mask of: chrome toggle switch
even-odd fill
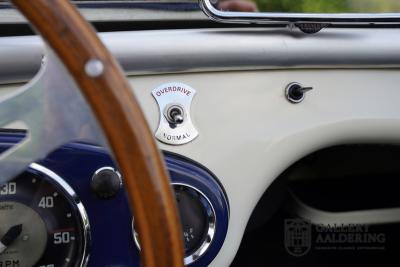
[[[156,88],[151,92],[159,107],[160,117],[159,125],[155,135],[158,140],[164,143],[174,145],[180,145],[185,144],[193,140],[198,136],[198,132],[192,122],[190,114],[191,108],[191,104],[196,92],[192,87],[182,83],[167,83],[169,84],[164,84]]]
[[[175,127],[178,125],[183,123],[184,121],[184,110],[180,105],[176,104],[172,104],[171,106],[167,107],[166,106],[166,111],[164,115],[168,121],[171,125],[171,126]]]

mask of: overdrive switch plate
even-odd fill
[[[155,135],[158,140],[164,143],[172,145],[183,145],[193,140],[198,136],[198,132],[193,123],[190,115],[192,100],[196,93],[196,91],[191,87],[182,83],[167,83],[156,88],[151,92],[159,107],[160,119],[158,128]]]

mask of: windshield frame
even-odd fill
[[[392,25],[396,24],[400,25],[400,13],[293,13],[271,12],[247,12],[223,11],[216,9],[210,0],[199,0],[201,9],[211,19],[218,22],[246,24],[265,24],[284,23],[288,24],[297,23],[322,23],[347,25],[362,24],[379,24],[383,25],[388,24]]]

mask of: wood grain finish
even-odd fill
[[[173,196],[168,176],[162,158],[142,112],[132,93],[131,89],[118,64],[99,39],[90,24],[86,22],[73,5],[65,0],[12,0],[15,5],[37,29],[59,57],[76,81],[95,114],[105,134],[124,177],[125,186],[135,218],[135,225],[140,235],[142,249],[141,260],[144,267],[183,267],[183,246],[180,225],[175,200]],[[86,63],[92,59],[99,59],[105,66],[103,74],[95,78],[89,77],[84,71]]]

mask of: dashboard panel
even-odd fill
[[[134,224],[123,188],[123,178],[114,192],[105,193],[104,186],[117,176],[112,174],[119,174],[109,154],[103,149],[94,145],[82,143],[71,143],[58,149],[39,162],[32,164],[28,170],[16,178],[1,186],[0,201],[0,212],[4,213],[1,219],[0,233],[3,237],[8,235],[17,241],[9,243],[8,253],[0,254],[0,264],[4,265],[17,263],[21,266],[77,266],[113,266],[139,266],[139,253],[140,245],[134,228]],[[175,192],[183,228],[183,237],[185,245],[185,262],[187,266],[207,266],[214,258],[221,248],[226,236],[229,218],[229,205],[224,190],[218,180],[209,170],[189,159],[169,152],[163,152]],[[24,133],[0,133],[0,150],[4,151],[25,137]],[[17,217],[12,214],[20,212],[27,215]],[[23,229],[16,230],[17,226]]]
[[[400,134],[400,119],[398,109],[398,92],[400,60],[398,50],[398,29],[326,29],[315,35],[305,35],[290,29],[241,28],[237,29],[207,29],[123,32],[105,33],[100,35],[122,65],[154,133],[159,125],[160,115],[159,109],[151,91],[165,83],[177,82],[186,84],[197,90],[191,109],[191,116],[199,134],[197,138],[183,146],[173,146],[159,142],[160,149],[178,154],[200,163],[217,176],[229,199],[229,226],[225,241],[221,249],[209,266],[229,266],[236,254],[249,218],[261,197],[277,177],[292,164],[312,152],[335,145],[361,143],[398,143]],[[0,95],[12,94],[39,69],[43,50],[43,42],[37,36],[1,38],[0,69]],[[128,209],[119,193],[111,202],[101,200],[95,205],[85,204],[89,214],[99,224],[91,229],[95,237],[111,231],[122,239],[113,238],[104,241],[102,253],[96,252],[96,260],[92,252],[91,260],[110,262],[110,258],[125,261],[127,256],[136,246],[126,231],[132,232],[131,225],[126,225],[126,214],[114,212],[121,207]],[[100,163],[94,167],[89,159],[77,161],[72,157],[50,168],[60,175],[71,172],[69,176],[64,177],[87,204],[97,199],[88,188],[82,187],[74,177],[87,177],[93,173],[80,171],[88,165],[92,172],[111,163],[106,155],[100,156],[88,149],[83,155],[96,154]],[[294,82],[313,87],[302,102],[294,105],[285,98],[285,87]],[[113,246],[119,246],[124,255],[121,259],[114,253]],[[116,222],[112,220],[116,216],[122,220]]]

